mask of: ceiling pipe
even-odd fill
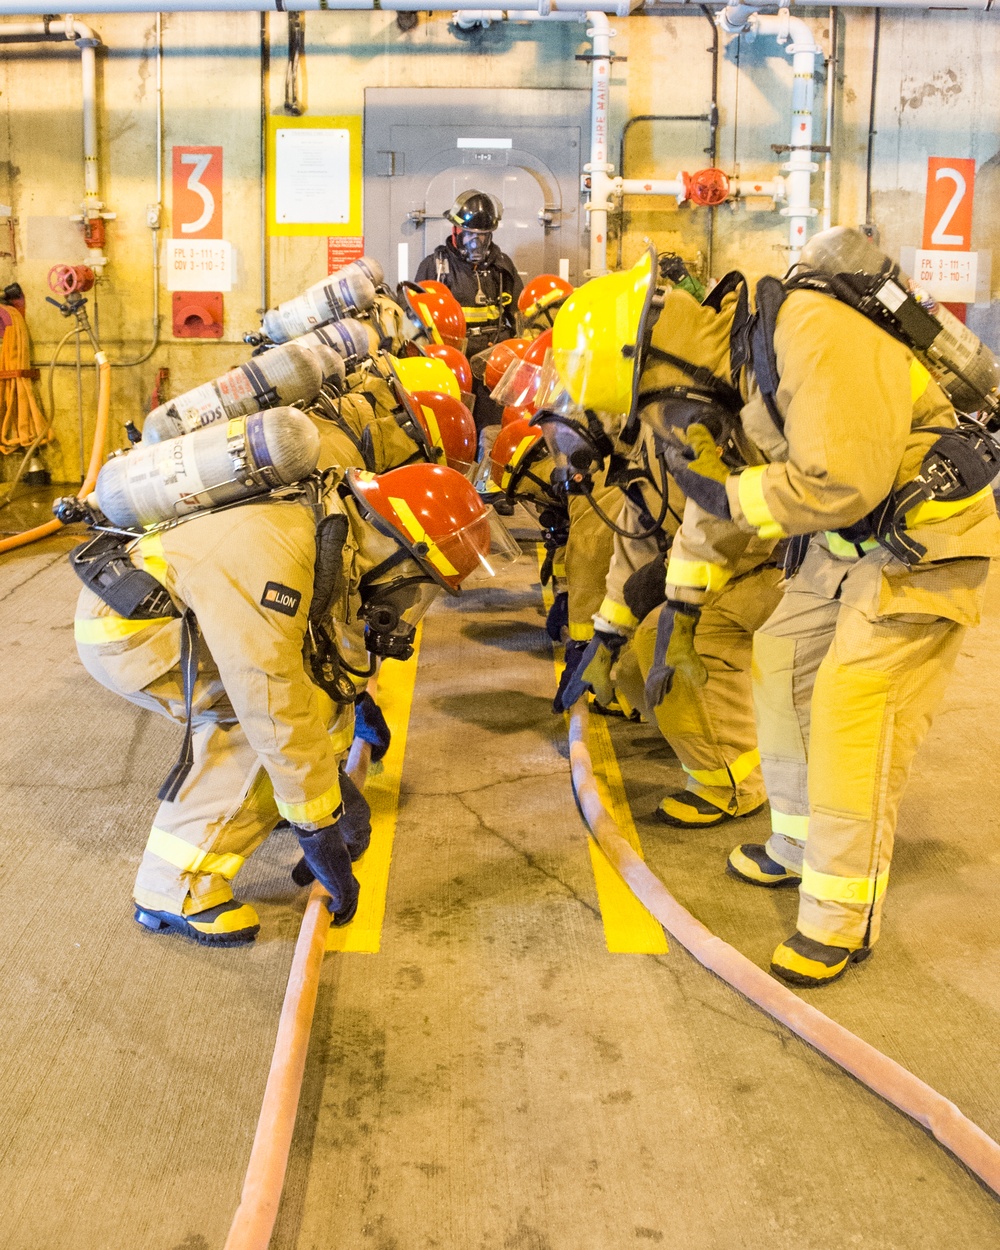
[[[915,10],[977,11],[1000,13],[1000,0],[971,0],[971,2],[942,4],[939,0],[878,0],[877,8],[890,11]],[[717,20],[720,28],[729,35],[738,34],[745,30],[750,17],[762,7],[772,7],[759,4],[729,3],[720,11]],[[871,0],[829,0],[831,7],[868,8],[873,7]]]
[[[328,0],[86,0],[87,14],[134,13],[192,13],[357,11],[424,12],[454,11],[454,0]],[[627,16],[634,6],[634,0],[506,0],[504,13],[531,14],[546,17],[556,13],[581,14],[598,10],[618,16]],[[13,0],[21,14],[43,16],[51,12],[52,0]]]

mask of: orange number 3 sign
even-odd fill
[[[222,238],[222,184],[223,150],[221,146],[174,146],[173,151],[173,177],[172,234],[174,238]]]
[[[932,157],[928,161],[928,174],[922,247],[926,249],[969,251],[971,247],[971,238],[975,165],[975,159]]]

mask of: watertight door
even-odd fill
[[[497,196],[505,207],[496,239],[526,278],[541,272],[567,272],[570,281],[581,282],[588,249],[581,206],[581,175],[589,113],[589,95],[586,91],[517,89],[497,90],[379,88],[366,91],[365,132],[365,225],[367,250],[386,258],[387,277],[394,281],[413,276],[421,259],[448,236],[451,227],[442,216],[457,194],[472,187]]]

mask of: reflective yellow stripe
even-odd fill
[[[782,813],[771,806],[771,827],[773,832],[804,843],[808,839],[809,817]]]
[[[856,560],[860,558],[857,545],[833,531],[827,531],[824,535],[831,554],[840,559],[851,560]],[[868,539],[859,544],[863,553],[873,550],[879,545],[875,539]]]
[[[566,567],[564,561],[554,561],[552,569],[553,575],[558,578],[562,579],[566,579]]]
[[[592,622],[578,624],[570,622],[568,626],[568,630],[569,638],[574,641],[588,641],[594,636],[594,627]]]
[[[738,477],[738,497],[740,506],[748,522],[757,529],[760,537],[765,539],[785,537],[785,532],[775,519],[766,501],[763,490],[763,479],[767,466],[756,466],[745,469]]]
[[[800,891],[818,900],[864,905],[871,904],[883,895],[886,889],[889,872],[888,867],[875,878],[865,877],[844,877],[820,873],[803,864]]]
[[[438,423],[433,409],[425,405],[421,405],[423,415],[429,429],[432,445],[436,448],[443,449],[444,445]]]
[[[713,770],[690,769],[682,764],[684,772],[702,785],[711,786],[728,786],[740,784],[760,763],[759,751],[755,748],[740,755],[728,768]]]
[[[183,871],[220,875],[231,881],[244,864],[244,857],[234,854],[217,854],[201,850],[175,835],[154,826],[151,830],[146,846],[147,851]]]
[[[149,573],[166,588],[168,567],[162,544],[162,535],[158,533],[146,535],[139,539],[134,549],[138,552],[141,557],[143,570]]]
[[[352,722],[335,729],[329,734],[331,749],[338,754],[349,751],[354,737],[354,727]]]
[[[666,581],[669,585],[709,591],[720,590],[730,579],[731,573],[722,566],[709,562],[685,560],[671,555],[668,561]]]
[[[458,570],[446,559],[432,539],[428,536],[406,501],[399,498],[389,497],[389,502],[395,510],[406,530],[415,543],[424,544],[427,548],[426,558],[443,576],[458,576]]]
[[[121,640],[134,635],[152,626],[165,624],[176,618],[171,617],[135,620],[128,619],[114,615],[87,619],[77,619],[74,623],[74,637],[77,642],[86,645],[98,645]]]
[[[481,306],[462,307],[467,324],[476,324],[499,320],[501,314],[498,306],[489,305]]]
[[[275,796],[275,803],[281,815],[292,824],[312,824],[327,823],[341,805],[341,794],[339,780],[324,793],[316,798],[302,803],[286,803]]]
[[[931,375],[921,363],[915,358],[911,359],[909,372],[911,392],[911,403],[915,403],[924,394],[931,379]]]
[[[931,500],[921,502],[907,512],[905,519],[908,528],[915,528],[932,521],[944,519],[958,514],[991,495],[991,486],[986,486],[972,496],[959,501]]]
[[[638,619],[627,606],[606,597],[601,604],[598,614],[611,625],[618,626],[629,629],[634,629],[639,623]]]

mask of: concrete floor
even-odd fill
[[[1000,1204],[924,1133],[752,1008],[673,945],[665,956],[608,954],[585,839],[568,784],[563,722],[549,713],[554,671],[529,563],[512,584],[439,604],[426,622],[412,714],[381,953],[327,956],[288,1181],[273,1250],[606,1250],[649,1245],[680,1250],[982,1250],[1000,1244]],[[76,587],[60,538],[0,562],[0,618],[8,715],[2,747],[0,1001],[4,1078],[0,1084],[0,1249],[217,1250],[239,1196],[303,897],[287,881],[291,840],[274,838],[250,861],[239,886],[262,912],[263,934],[252,950],[212,951],[141,931],[130,921],[129,892],[160,779],[176,748],[176,731],[94,686],[75,660],[71,623]],[[872,961],[811,1000],[932,1082],[996,1137],[1000,1132],[1000,966],[995,901],[1000,891],[995,768],[1000,732],[992,712],[1000,654],[997,596],[985,626],[970,637],[943,711],[919,759],[902,818],[884,939]],[[648,727],[615,724],[612,731],[647,857],[677,895],[708,924],[762,964],[793,924],[794,900],[744,888],[721,873],[725,850],[763,828],[761,818],[691,836],[657,826],[647,816],[680,771]]]

